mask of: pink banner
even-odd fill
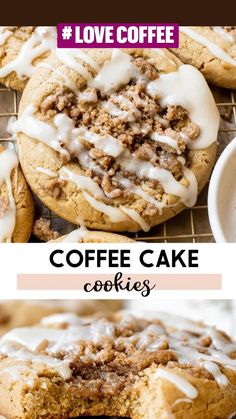
[[[160,290],[221,290],[222,282],[222,278],[220,274],[151,274],[147,275],[143,274],[122,274],[120,273],[116,274],[43,274],[17,274],[17,290],[85,290],[85,285],[88,292],[93,291],[95,286],[98,291],[120,291],[125,290],[127,291],[136,290],[137,284],[143,285],[148,283],[148,287],[157,291]],[[104,289],[105,283],[107,288],[108,289]]]

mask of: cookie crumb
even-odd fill
[[[43,183],[40,183],[41,188],[46,191],[48,195],[56,199],[57,199],[62,196],[63,191],[62,189],[63,187],[66,183],[66,181],[58,178],[55,178],[48,180]]]
[[[2,197],[0,200],[0,218],[3,218],[7,211],[9,207],[9,198],[7,197]]]
[[[36,220],[33,227],[33,232],[32,230],[33,235],[37,237],[40,241],[45,241],[45,242],[59,238],[61,235],[60,233],[52,229],[50,223],[50,219],[40,218]]]

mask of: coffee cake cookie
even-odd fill
[[[136,241],[125,236],[101,231],[90,231],[84,227],[82,226],[77,229],[66,235],[60,237],[54,240],[49,241],[52,242],[56,242],[79,243],[131,243]]]
[[[195,204],[198,193],[206,183],[215,160],[219,115],[211,93],[201,73],[192,66],[184,65],[168,51],[145,49],[117,50],[62,50],[58,49],[34,75],[26,87],[20,106],[19,119],[12,127],[12,131],[17,134],[20,159],[24,173],[32,189],[47,206],[61,217],[77,225],[84,224],[87,228],[111,231],[148,231],[151,227],[168,219],[182,210]]]
[[[32,230],[34,211],[34,205],[32,196],[20,167],[18,157],[12,145],[8,147],[5,147],[0,144],[0,243],[7,242],[27,242],[30,236]]]
[[[236,361],[235,357],[236,343],[223,333],[213,328],[174,316],[160,314],[157,319],[151,321],[135,318],[128,314],[110,316],[110,318],[96,318],[89,321],[72,314],[59,314],[44,318],[37,327],[14,329],[3,336],[0,341],[0,371],[1,375],[0,388],[0,412],[8,418],[29,419],[49,418],[54,419],[73,418],[79,416],[109,416],[128,417],[132,419],[165,419],[170,418],[183,419],[229,419],[236,413]]]
[[[39,322],[42,318],[56,313],[71,312],[75,313],[81,316],[89,316],[95,313],[103,313],[114,312],[123,308],[123,304],[122,300],[104,300],[99,300],[26,300],[20,300],[0,301],[0,335],[13,328],[19,327],[32,326]]]
[[[179,49],[171,49],[171,51],[179,57],[184,63],[193,65],[201,71],[208,81],[222,87],[236,89],[236,26],[215,26],[211,27],[203,26],[198,27],[180,27]]]
[[[31,77],[35,70],[35,66],[41,62],[50,54],[52,50],[56,48],[56,28],[43,26],[41,27],[21,26],[0,27],[0,83],[4,84],[9,87],[22,92],[29,78]]]

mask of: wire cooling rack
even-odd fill
[[[185,210],[178,215],[164,223],[151,229],[149,233],[137,233],[131,236],[137,240],[152,242],[209,242],[214,242],[214,240],[210,226],[208,216],[207,205],[208,183],[200,195],[196,204],[193,208]],[[221,122],[218,137],[218,158],[226,146],[236,135],[236,91],[231,91],[213,86],[211,89],[221,115]],[[8,141],[9,134],[6,129],[9,118],[13,116],[17,116],[20,94],[5,87],[0,85],[0,141]],[[36,199],[36,218],[43,217],[51,220],[51,226],[65,235],[75,227],[58,217],[45,207]],[[36,241],[33,237],[31,241]]]

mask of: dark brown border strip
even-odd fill
[[[183,25],[236,25],[235,4],[235,0],[227,0],[227,2],[220,2],[205,0],[183,0],[168,1],[166,0],[145,0],[141,1],[127,0],[95,0],[85,1],[81,0],[61,1],[56,2],[51,0],[30,1],[22,0],[12,3],[2,0],[1,6],[0,25],[54,25],[60,22],[163,22],[177,22]]]

